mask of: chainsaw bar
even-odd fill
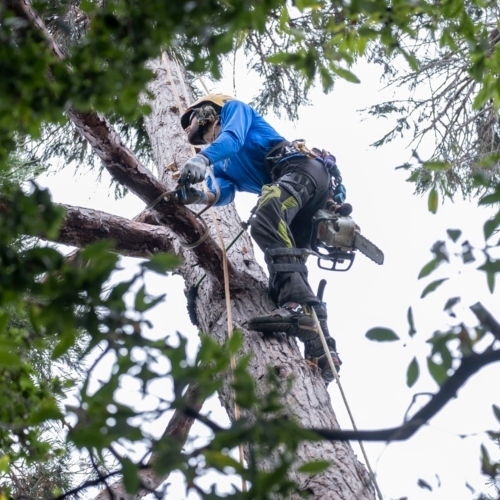
[[[384,255],[382,251],[375,245],[370,241],[359,233],[356,231],[354,239],[354,247],[377,264],[382,265],[384,261]]]

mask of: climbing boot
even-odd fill
[[[311,313],[310,306],[301,304],[290,302],[283,305],[283,306],[267,315],[251,318],[248,323],[249,330],[259,331],[264,333],[285,332],[287,335],[296,337],[303,342],[313,339],[319,335],[316,326],[315,321]]]
[[[319,334],[314,338],[305,342],[305,349],[304,354],[307,361],[313,365],[318,367],[320,370],[322,378],[328,383],[333,381],[335,378],[327,356],[324,349]],[[336,341],[331,337],[326,335],[327,332],[324,331],[326,338],[326,342],[336,370],[338,374],[342,363],[336,351]]]

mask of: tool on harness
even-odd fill
[[[382,251],[365,237],[360,234],[359,228],[350,216],[345,216],[340,213],[326,210],[319,210],[314,216],[312,220],[311,245],[311,249],[318,258],[318,266],[322,269],[334,271],[346,271],[350,269],[353,263],[355,256],[355,250],[358,250],[380,266],[384,261],[384,255]],[[328,260],[331,264],[328,266],[322,262]]]

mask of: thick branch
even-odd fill
[[[91,209],[66,205],[62,205],[66,211],[66,216],[59,232],[58,243],[79,247],[101,240],[111,240],[115,242],[117,251],[127,256],[147,258],[158,252],[175,252],[171,233],[162,226],[154,226],[103,212]]]
[[[371,441],[402,441],[411,437],[446,405],[452,398],[456,397],[457,392],[464,383],[474,374],[482,368],[491,363],[500,361],[500,350],[495,350],[480,354],[474,354],[464,358],[459,366],[452,376],[446,380],[440,389],[423,408],[422,408],[410,419],[400,427],[385,429],[374,431],[356,431],[321,429],[310,429],[323,438],[330,440],[348,441],[352,440]]]
[[[152,202],[168,190],[166,186],[157,179],[121,141],[119,136],[105,118],[94,112],[82,112],[71,108],[66,112],[79,131],[88,141],[102,161],[105,167],[118,182],[127,187],[135,194],[148,204]],[[155,207],[161,223],[167,226],[183,240],[189,244],[197,242],[203,235],[203,228],[191,211],[178,203],[173,196],[171,200],[162,200]],[[32,8],[28,0],[7,0],[7,7],[14,11],[16,15],[26,20],[36,29],[40,30],[55,56],[60,59],[64,60],[64,54],[45,26],[42,20]],[[198,258],[204,269],[222,285],[224,283],[222,267],[222,251],[210,236],[204,242],[192,250]],[[235,277],[234,269],[230,266],[230,273]]]
[[[437,393],[433,395],[430,401],[425,405],[410,419],[402,425],[397,427],[372,431],[368,430],[353,431],[345,430],[314,428],[308,429],[325,440],[338,441],[402,441],[410,438],[448,403],[452,398],[456,397],[457,392],[464,383],[474,374],[482,368],[491,363],[500,361],[500,350],[478,354],[474,354],[464,358],[454,374],[445,382]],[[187,415],[195,418],[206,425],[215,433],[225,431],[218,424],[201,415],[193,408],[188,407],[184,410]]]
[[[26,0],[6,0],[6,7],[14,12],[19,17],[26,20],[42,34],[52,52],[57,58],[62,60],[65,57],[63,52],[50,33],[47,29],[43,21],[39,17],[31,5],[31,3]]]

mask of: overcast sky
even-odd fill
[[[357,111],[382,99],[377,70],[364,68],[357,71],[363,82],[361,86],[340,82],[329,97],[315,91],[312,101],[315,105],[302,109],[299,123],[293,124],[270,117],[269,121],[288,139],[304,138],[308,145],[327,149],[336,155],[348,193],[347,201],[354,206],[353,217],[365,235],[385,252],[385,263],[380,267],[362,255],[357,255],[352,269],[345,274],[319,270],[313,257],[308,262],[311,285],[316,288],[321,278],[329,280],[324,297],[328,305],[330,331],[336,339],[342,360],[341,381],[359,429],[378,429],[400,425],[415,393],[435,392],[438,386],[426,375],[425,358],[430,349],[426,341],[436,330],[448,328],[451,319],[442,311],[447,298],[459,295],[463,298],[457,310],[459,320],[469,324],[476,324],[468,307],[479,300],[500,320],[498,294],[489,294],[484,274],[474,270],[482,261],[468,266],[444,266],[427,280],[417,280],[418,272],[432,257],[429,249],[437,239],[446,239],[446,228],[460,228],[472,244],[482,245],[482,226],[489,212],[473,202],[445,202],[435,216],[427,211],[427,199],[413,196],[413,186],[404,181],[409,174],[394,169],[412,156],[405,140],[376,150],[368,146],[390,128],[387,120],[364,119]],[[480,474],[480,443],[490,443],[483,431],[500,427],[493,415],[492,404],[500,405],[500,366],[491,366],[478,374],[460,391],[457,398],[415,436],[406,442],[391,444],[364,444],[385,500],[407,497],[411,500],[467,500],[474,497],[467,483],[476,490],[494,494]],[[72,176],[69,167],[66,172],[42,181],[52,189],[54,201],[90,207],[130,217],[143,210],[143,204],[132,195],[116,202],[105,173],[103,182],[98,185],[94,174]],[[154,335],[162,337],[177,330],[190,337],[191,350],[195,353],[197,342],[196,329],[189,323],[180,278],[151,276],[148,282],[152,293],[167,293],[167,301],[152,311],[151,318],[155,325]],[[376,325],[392,328],[403,340],[393,344],[371,342],[365,338],[365,332]],[[334,382],[328,388],[341,428],[352,428],[337,388]],[[406,386],[406,368],[415,355],[424,373],[411,391]],[[238,99],[249,101],[256,89],[243,74],[237,74]],[[428,282],[439,277],[452,277],[439,291],[421,300],[421,292]],[[246,219],[257,197],[238,193],[237,206],[242,218]],[[408,337],[407,309],[413,307],[417,333],[413,339]],[[133,273],[137,260],[124,258],[124,275]],[[178,486],[166,497],[171,500],[185,498]],[[233,94],[232,83],[228,81],[215,90]],[[430,492],[417,486],[420,477],[435,490]],[[215,399],[207,406],[223,419]],[[498,458],[500,450],[490,447],[491,456]],[[412,412],[428,399],[423,395]]]

